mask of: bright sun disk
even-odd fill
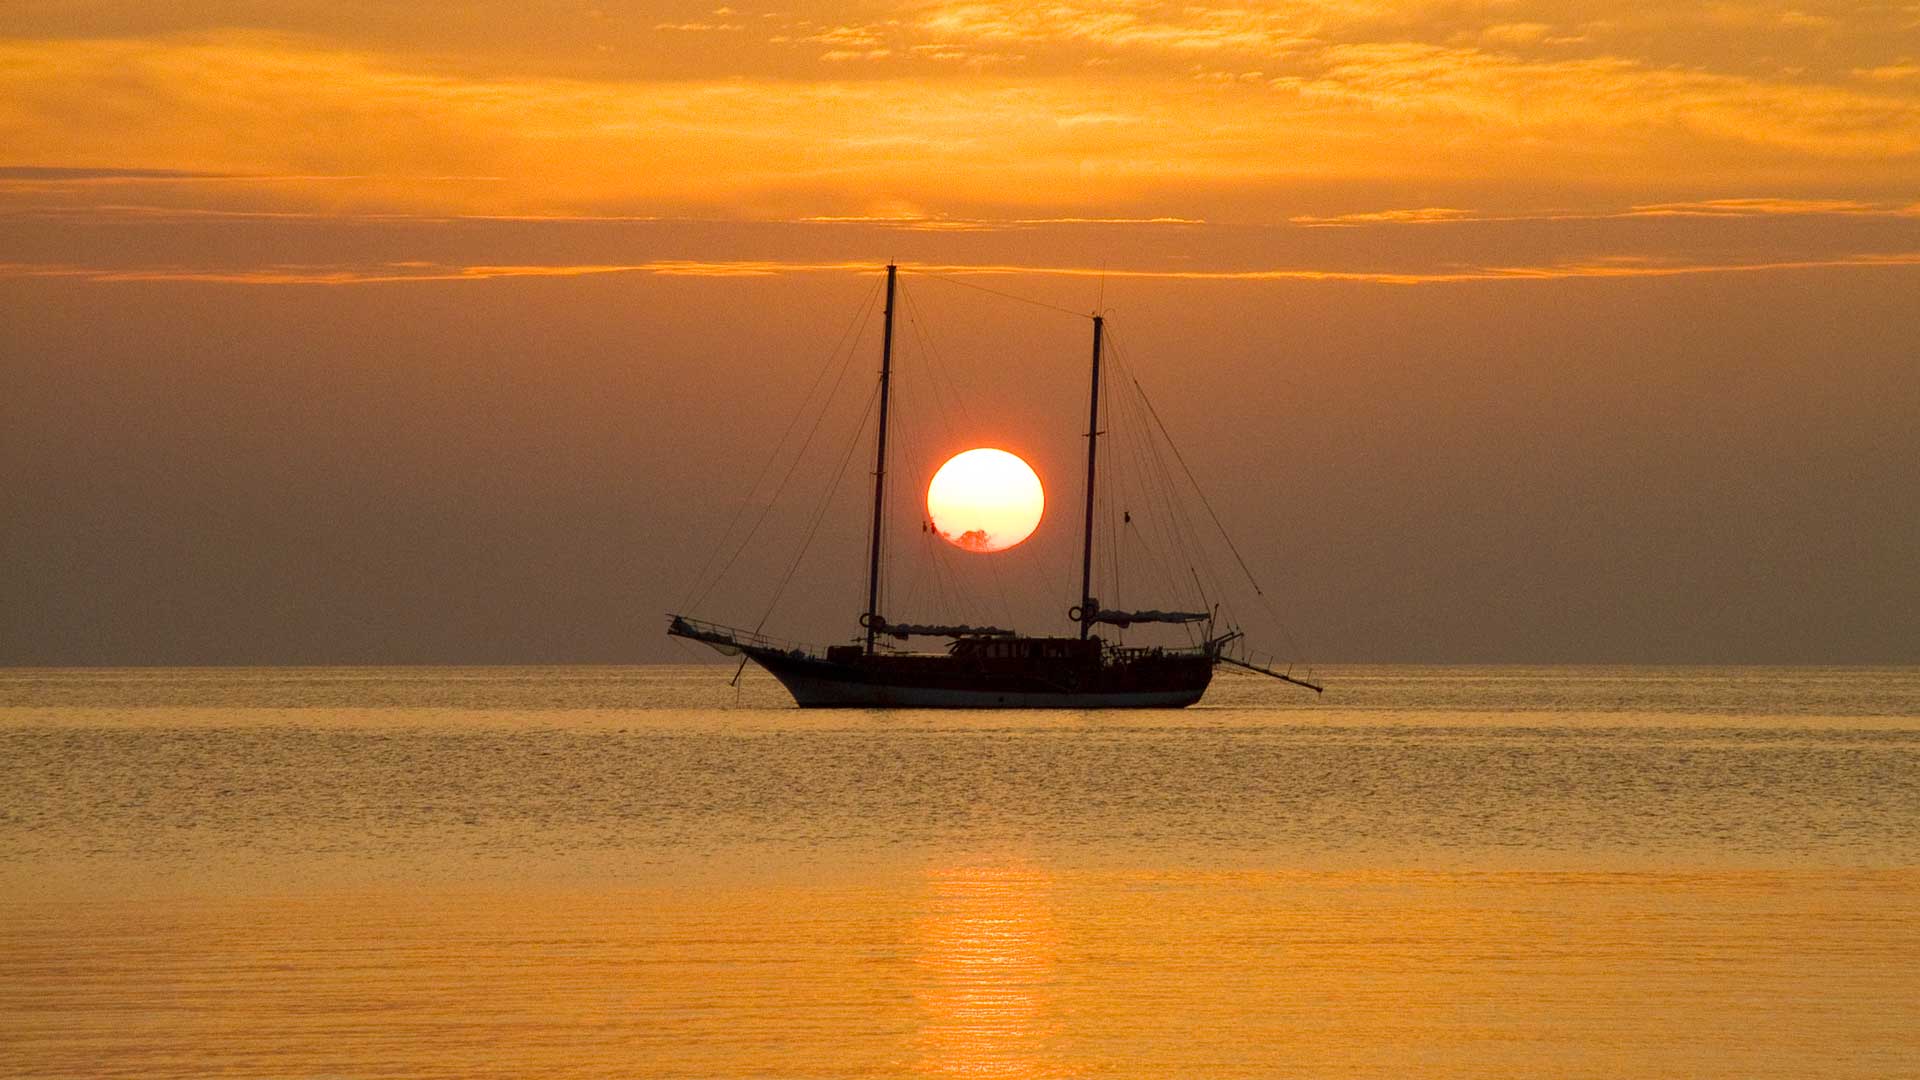
[[[1024,460],[1009,452],[993,448],[975,448],[953,456],[935,472],[926,494],[929,517],[941,537],[964,550],[979,553],[998,552],[1014,546],[1031,536],[1044,512],[1044,493],[1038,476]]]

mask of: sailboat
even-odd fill
[[[889,425],[889,387],[892,371],[897,265],[888,264],[886,274],[866,607],[858,621],[864,639],[823,649],[780,642],[757,633],[670,612],[667,633],[757,663],[782,684],[800,707],[1090,709],[1187,707],[1201,700],[1218,665],[1231,665],[1320,692],[1322,686],[1227,652],[1242,635],[1238,629],[1217,633],[1213,611],[1109,610],[1093,594],[1095,516],[1104,317],[1093,315],[1080,599],[1067,615],[1078,626],[1075,636],[1030,636],[991,626],[894,622],[880,611],[883,521]],[[1127,646],[1107,641],[1093,631],[1102,626],[1125,628],[1138,623],[1165,623],[1200,628],[1199,642],[1185,647]],[[889,647],[885,639],[906,640],[916,637],[947,639],[945,652],[908,652]]]

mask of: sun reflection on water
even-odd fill
[[[982,863],[931,868],[926,875],[926,896],[915,934],[919,973],[915,992],[924,1018],[920,1034],[923,1074],[975,1078],[1062,1076],[1071,1072],[1053,1052],[1060,1029],[1055,997],[1059,961],[1059,933],[1052,906],[1053,878],[1044,870],[1016,862]]]

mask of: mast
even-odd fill
[[[897,268],[896,264],[888,263],[887,272],[879,395],[879,414],[876,448],[867,610],[862,622],[866,629],[865,654],[873,654],[877,628],[881,620],[878,609],[886,445],[888,430],[888,413],[893,321]]]
[[[1086,492],[1084,521],[1082,591],[1079,638],[1087,639],[1093,618],[1095,603],[1091,594],[1092,551],[1094,526],[1100,372],[1103,325],[1103,317],[1097,314],[1093,318],[1093,336],[1090,395]]]

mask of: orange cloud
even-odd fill
[[[1786,216],[1840,214],[1851,215],[1889,213],[1897,212],[1896,208],[1880,206],[1857,200],[1831,199],[1753,198],[1726,198],[1720,199],[1642,205],[1633,207],[1627,214],[1635,216]]]
[[[1812,199],[1777,197],[1745,197],[1641,204],[1624,209],[1593,211],[1563,210],[1528,213],[1485,212],[1447,208],[1394,209],[1327,215],[1297,215],[1289,218],[1290,223],[1313,228],[1406,224],[1456,224],[1617,220],[1621,219],[1672,217],[1735,218],[1794,217],[1802,216],[1901,217],[1914,216],[1915,206],[1850,199]]]
[[[696,77],[543,74],[540,64],[490,62],[484,49],[450,61],[378,45],[228,29],[142,38],[54,37],[0,41],[0,144],[20,167],[172,171],[180,177],[102,179],[102,185],[146,183],[176,205],[235,209],[527,214],[709,213],[751,217],[858,215],[904,201],[953,219],[988,206],[1009,216],[1106,216],[1150,205],[1188,217],[1273,184],[1377,182],[1614,186],[1649,204],[1706,174],[1729,186],[1840,190],[1920,188],[1920,81],[1893,76],[1901,61],[1869,54],[1866,43],[1825,77],[1683,63],[1565,43],[1574,30],[1604,43],[1619,32],[1510,4],[1474,21],[1450,7],[1327,2],[1278,6],[946,4],[844,18],[662,22],[647,33],[655,52],[754,47],[744,68],[714,67]],[[7,203],[87,198],[0,175]],[[1777,18],[1737,7],[1740,34],[1779,34]]]
[[[1413,224],[1453,222],[1484,219],[1467,210],[1448,208],[1431,207],[1427,208],[1355,212],[1329,216],[1297,215],[1289,219],[1292,223],[1312,227],[1345,227],[1376,224]]]
[[[1663,262],[1628,256],[1537,265],[1491,265],[1440,271],[1376,271],[1295,267],[1225,270],[948,263],[902,264],[902,272],[955,276],[1033,276],[1233,282],[1275,281],[1353,283],[1408,286],[1475,283],[1558,281],[1576,279],[1651,278],[1695,275],[1848,269],[1896,269],[1920,267],[1920,250],[1825,258],[1738,262]],[[577,277],[622,274],[697,277],[743,277],[823,273],[877,273],[873,264],[849,261],[715,260],[660,260],[622,264],[446,266],[423,262],[394,262],[365,267],[275,267],[254,269],[114,268],[0,262],[0,278],[72,278],[101,283],[165,282],[268,286],[325,286],[480,281],[508,278]]]

